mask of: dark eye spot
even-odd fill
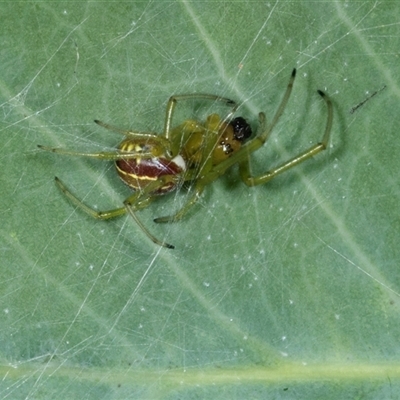
[[[228,155],[232,153],[234,150],[231,145],[232,144],[225,142],[224,140],[220,142],[221,147],[222,146],[224,153],[224,154]]]
[[[252,133],[251,127],[243,117],[237,117],[230,122],[230,124],[233,128],[234,132],[234,138],[237,140],[242,142],[250,137]]]

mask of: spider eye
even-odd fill
[[[230,124],[233,128],[234,132],[234,138],[237,140],[242,142],[250,137],[252,133],[251,127],[250,126],[245,119],[241,117],[237,117],[230,122]]]

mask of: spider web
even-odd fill
[[[360,387],[373,398],[396,397],[399,359],[397,342],[399,295],[398,260],[399,205],[398,148],[396,139],[398,87],[395,78],[398,48],[399,5],[380,2],[236,2],[206,3],[149,1],[130,3],[4,3],[1,94],[2,170],[2,295],[3,327],[1,331],[3,380],[0,386],[1,398],[279,398],[294,392],[296,398],[326,398],[328,390],[354,399]],[[152,233],[177,247],[173,251],[155,246],[128,217],[102,222],[93,221],[61,196],[52,180],[57,174],[84,202],[101,210],[116,207],[131,193],[118,179],[111,163],[39,152],[37,144],[89,151],[111,150],[121,139],[117,134],[103,130],[91,122],[97,118],[122,128],[162,132],[167,97],[181,93],[212,93],[240,101],[239,113],[256,129],[258,111],[264,111],[270,121],[283,95],[293,66],[299,70],[289,105],[267,144],[252,156],[252,172],[260,174],[322,139],[327,109],[315,91],[320,88],[330,94],[335,106],[334,128],[329,150],[264,185],[249,189],[241,183],[235,168],[209,187],[188,216],[177,224],[156,225],[151,219],[173,213],[187,201],[191,188],[158,199],[138,215]],[[224,111],[214,103],[197,105],[179,104],[175,121]]]

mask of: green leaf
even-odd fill
[[[1,280],[1,398],[125,398],[158,399],[197,398],[229,399],[302,398],[395,398],[399,396],[400,354],[398,345],[400,292],[399,257],[400,207],[398,162],[399,158],[398,19],[400,8],[397,2],[303,2],[193,2],[10,2],[2,2],[0,103],[1,107]],[[162,132],[166,102],[172,93],[208,93],[229,97],[242,103],[238,114],[244,116],[256,130],[259,111],[264,111],[270,122],[282,97],[294,66],[298,69],[292,98],[266,146],[251,155],[253,174],[260,174],[321,140],[327,115],[326,106],[316,92],[318,88],[330,95],[334,105],[334,122],[329,149],[262,186],[249,188],[240,182],[236,167],[209,187],[186,219],[174,224],[153,224],[153,218],[173,213],[188,200],[188,191],[161,197],[137,215],[155,236],[176,246],[174,251],[155,246],[129,217],[97,222],[73,206],[53,184],[57,175],[87,204],[105,210],[120,206],[131,191],[118,180],[112,163],[42,152],[36,144],[86,151],[108,151],[117,145],[121,137],[92,123],[96,118],[125,129]],[[190,104],[179,105],[175,123],[216,111],[212,103],[194,111]]]

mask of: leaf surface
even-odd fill
[[[400,6],[395,2],[210,2],[2,2],[0,103],[2,148],[1,165],[1,308],[1,398],[141,398],[146,399],[218,398],[386,398],[399,396],[399,234],[400,230],[398,74],[399,24]],[[137,216],[154,235],[175,245],[175,251],[154,246],[128,216],[106,222],[93,220],[63,197],[52,181],[57,175],[87,204],[102,210],[119,207],[131,191],[118,180],[112,163],[42,152],[35,145],[57,146],[83,151],[110,151],[122,138],[92,123],[96,118],[122,128],[162,133],[166,103],[170,95],[182,93],[211,93],[234,99],[242,104],[238,112],[256,129],[259,110],[271,121],[285,90],[293,66],[299,69],[290,102],[266,146],[251,155],[253,174],[261,174],[322,139],[327,110],[316,89],[327,92],[334,103],[334,122],[329,149],[265,185],[249,188],[241,183],[235,167],[208,188],[186,219],[174,224],[153,224],[153,218],[173,213],[189,199],[186,191],[159,198]],[[213,104],[180,104],[175,117],[176,122],[222,110]]]

